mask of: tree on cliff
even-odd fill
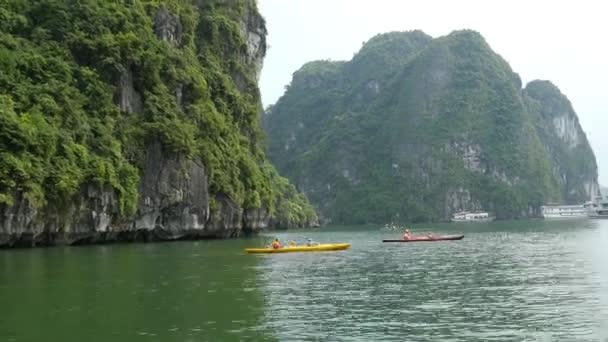
[[[162,229],[183,226],[183,231],[197,230],[208,235],[235,235],[243,226],[254,229],[269,222],[288,222],[291,226],[313,223],[317,217],[305,198],[290,189],[265,158],[259,114],[261,109],[257,78],[266,49],[264,20],[257,11],[255,1],[232,2],[216,1],[167,1],[86,2],[45,0],[3,2],[0,6],[0,209],[0,233],[14,236],[29,232],[36,236],[80,230],[90,232],[131,230],[132,224],[144,215],[152,215],[150,225],[144,219],[135,225],[139,229]],[[151,195],[142,196],[142,176],[155,171],[159,178],[164,170],[149,170],[155,144],[161,144],[160,165],[166,161],[167,184],[159,186]],[[199,184],[198,189],[190,190],[188,184]],[[252,215],[257,217],[255,225],[248,220]]]

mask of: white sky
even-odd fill
[[[601,184],[608,185],[608,139],[603,138],[608,131],[608,44],[608,2],[585,0],[572,1],[548,0],[514,0],[508,1],[476,0],[443,0],[258,0],[260,10],[267,22],[269,47],[260,82],[262,97],[265,106],[276,102],[291,79],[292,73],[307,62],[320,59],[349,60],[369,38],[379,33],[420,29],[434,37],[443,36],[454,30],[468,28],[480,32],[495,51],[509,62],[513,70],[520,75],[524,84],[535,79],[551,80],[570,99],[594,150],[599,166],[599,179]]]

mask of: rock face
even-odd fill
[[[247,0],[246,3],[245,10],[241,18],[240,25],[240,32],[243,37],[245,37],[246,48],[246,52],[242,57],[242,61],[246,64],[254,66],[256,82],[259,79],[263,64],[263,59],[266,53],[266,37],[267,33],[264,19],[256,9],[254,0]]]
[[[285,94],[263,117],[263,125],[268,135],[269,155],[279,170],[310,198],[326,222],[354,223],[400,221],[432,221],[449,219],[452,213],[463,210],[487,210],[501,219],[536,216],[541,205],[548,202],[581,203],[597,192],[597,170],[595,158],[569,101],[550,82],[534,81],[522,89],[521,80],[501,57],[492,51],[483,38],[476,32],[465,30],[434,39],[419,31],[382,34],[373,38],[348,62],[317,61],[308,63],[295,72]]]
[[[139,192],[138,216],[135,222],[135,229],[147,229],[151,228],[165,230],[169,235],[177,237],[189,233],[183,228],[189,226],[189,230],[196,231],[204,230],[206,223],[209,219],[209,197],[207,179],[204,168],[200,160],[188,160],[180,156],[176,156],[163,150],[161,143],[157,142],[149,144],[147,149],[144,173],[140,181]]]
[[[182,27],[181,22],[179,16],[175,15],[171,13],[165,8],[160,8],[157,12],[154,18],[154,29],[155,33],[159,39],[170,43],[178,46],[181,42],[182,36]]]
[[[142,102],[141,95],[134,89],[133,80],[133,74],[131,70],[127,70],[121,74],[120,78],[119,89],[120,95],[119,93],[118,104],[121,111],[129,113],[142,113]]]
[[[40,210],[36,208],[20,194],[16,195],[17,203],[11,207],[1,206],[0,210],[2,214],[2,232],[0,236],[0,246],[27,247],[38,245],[67,244],[76,244],[109,241],[118,239],[118,232],[112,231],[111,226],[112,218],[118,214],[118,210],[115,192],[110,187],[101,187],[91,184],[82,188],[77,197],[79,200],[67,204],[59,214],[50,207]],[[44,221],[39,219],[45,217]]]
[[[115,5],[105,1],[75,7],[47,1],[20,6],[11,3],[2,14],[8,18],[0,26],[0,53],[7,52],[9,64],[1,64],[3,76],[0,82],[0,152],[4,161],[0,168],[0,247],[78,244],[118,241],[153,241],[182,239],[234,237],[272,227],[302,227],[316,224],[316,215],[306,200],[267,161],[264,154],[258,116],[261,106],[257,82],[266,50],[266,27],[254,1],[195,0],[171,5],[145,1],[140,5]],[[19,47],[4,45],[17,40],[34,53],[40,49],[41,70],[35,64],[11,65],[12,61],[22,59]],[[28,18],[47,33],[34,37],[27,23],[18,18]]]
[[[568,99],[561,93],[557,87],[548,81],[532,81],[524,89],[528,103],[529,112],[536,114],[536,130],[553,163],[553,175],[557,180],[565,203],[580,203],[599,193],[599,186],[597,180],[596,161],[585,134],[580,125],[577,116]]]

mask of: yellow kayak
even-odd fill
[[[313,246],[286,246],[282,248],[275,249],[271,248],[248,248],[244,250],[248,253],[279,253],[302,252],[309,252],[326,251],[343,250],[348,249],[351,245],[347,243],[338,243],[334,244],[321,244]]]

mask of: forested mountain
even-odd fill
[[[147,240],[238,236],[242,230],[255,231],[268,226],[304,226],[315,222],[316,215],[304,196],[276,172],[265,156],[260,121],[261,106],[257,80],[266,50],[266,27],[254,1],[227,2],[215,0],[171,1],[2,1],[0,12],[0,246],[76,243],[117,240]]]
[[[268,154],[280,172],[288,177],[315,205],[326,222],[353,223],[399,221],[408,222],[446,220],[455,212],[463,210],[486,210],[503,219],[538,215],[539,206],[548,202],[580,203],[598,191],[596,160],[569,100],[548,81],[533,81],[522,90],[521,80],[505,60],[493,51],[480,34],[467,29],[434,39],[420,31],[381,34],[370,39],[349,62],[319,61],[307,63],[294,73],[292,82],[277,103],[266,110],[262,121],[268,136]]]

